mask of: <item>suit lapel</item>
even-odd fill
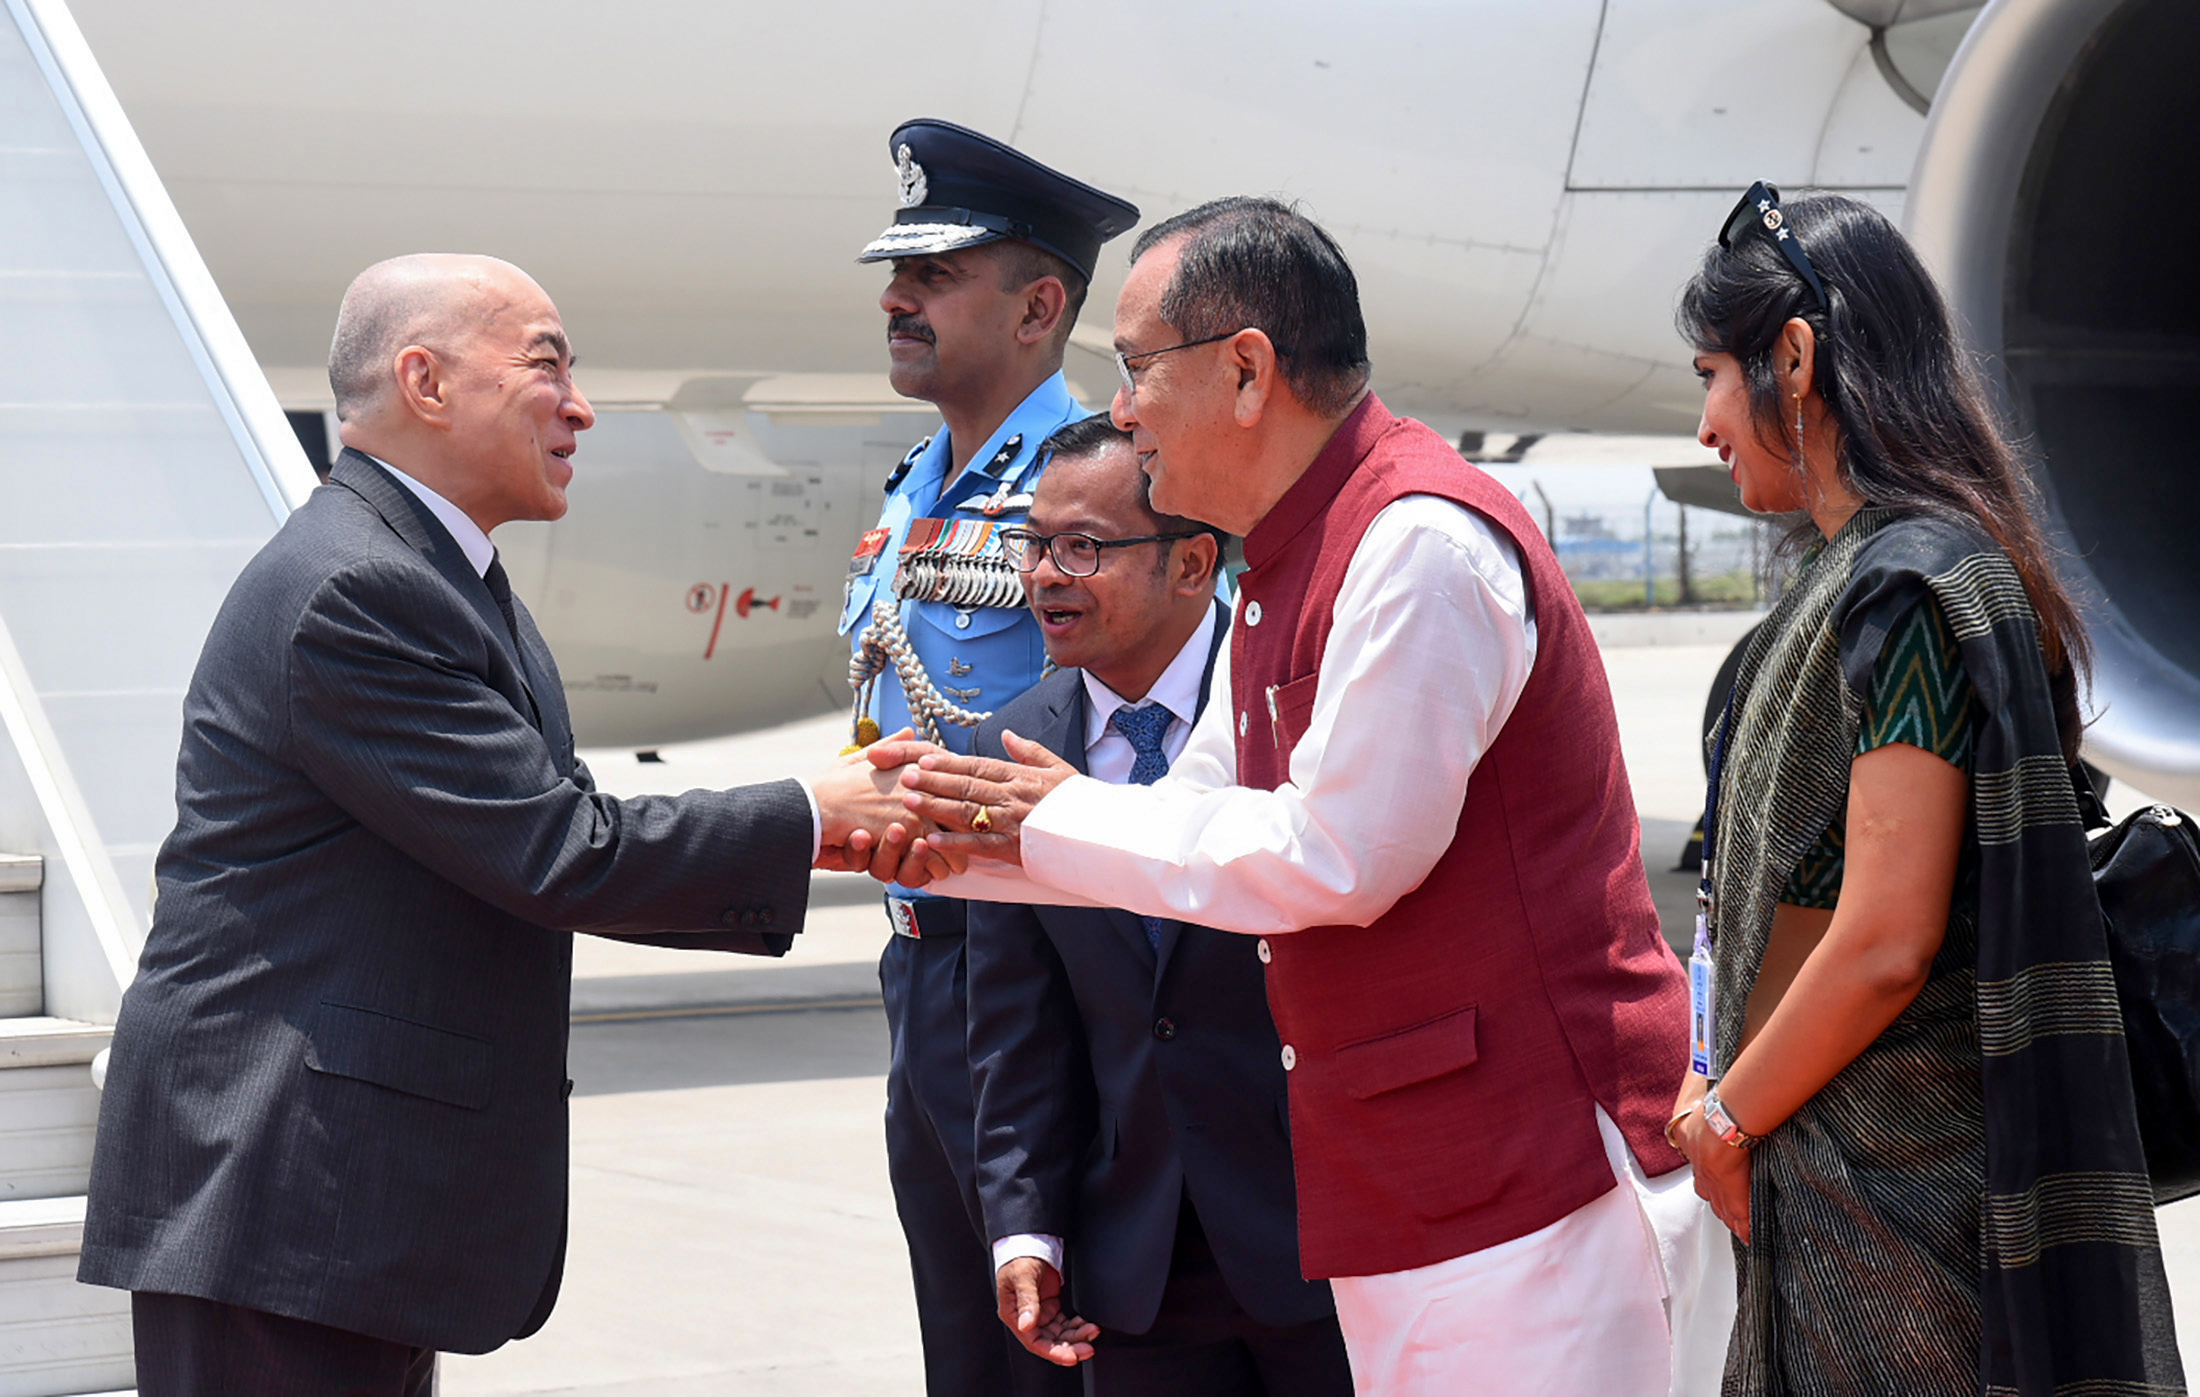
[[[1210,648],[1202,678],[1197,712],[1191,717],[1194,724],[1205,708],[1217,661],[1228,632],[1230,612],[1218,599],[1214,604],[1214,617],[1210,632]],[[1156,960],[1155,981],[1157,989],[1181,937],[1185,923],[1171,917],[1163,923]],[[1138,928],[1143,941],[1143,924]]]
[[[526,664],[525,682],[530,686],[529,698],[536,706],[538,725],[551,751],[553,763],[563,776],[571,776],[573,740],[569,712],[562,693],[562,683],[554,658],[526,606],[515,595],[514,605],[522,642],[522,654]]]
[[[1073,766],[1079,775],[1089,775],[1085,738],[1088,704],[1082,670],[1057,671],[1064,678],[1059,686],[1061,691],[1049,705],[1046,731],[1033,737]]]
[[[331,471],[331,483],[348,488],[367,502],[408,545],[423,556],[476,613],[510,663],[521,692],[507,697],[529,714],[539,731],[545,728],[526,657],[515,643],[493,596],[449,532],[417,496],[391,478],[373,460],[353,448],[344,449]],[[531,618],[521,626],[523,635],[532,629]]]
[[[1082,775],[1090,775],[1086,747],[1086,730],[1089,711],[1089,701],[1082,670],[1066,670],[1057,672],[1062,691],[1050,707],[1047,731],[1036,739],[1068,762]],[[1135,914],[1112,908],[1105,911],[1106,919],[1145,956],[1150,957],[1155,953],[1146,937],[1143,923]]]

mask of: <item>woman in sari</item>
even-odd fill
[[[2115,993],[2073,785],[2087,644],[2074,605],[2056,578],[2025,473],[1998,428],[1936,287],[1896,228],[1867,204],[1828,195],[1782,203],[1761,184],[1746,195],[1682,296],[1678,318],[1706,390],[1700,438],[1726,461],[1752,511],[1795,516],[1812,545],[1794,581],[1745,654],[1715,746],[1713,812],[1707,818],[1708,1073],[1684,1086],[1669,1135],[1694,1164],[1696,1187],[1736,1236],[1740,1297],[1725,1394],[2157,1394],[2183,1391]]]

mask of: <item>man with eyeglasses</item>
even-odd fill
[[[890,136],[901,206],[894,223],[860,253],[859,262],[890,261],[893,274],[882,296],[893,388],[939,408],[943,428],[911,450],[888,479],[882,514],[852,559],[839,630],[853,639],[857,745],[907,727],[953,751],[968,751],[974,723],[1036,682],[1046,659],[1042,639],[999,541],[1000,528],[1022,521],[1044,460],[1039,446],[1057,428],[1084,415],[1061,374],[1065,348],[1103,242],[1136,224],[1137,209],[980,134],[942,121],[913,120]],[[995,1319],[993,1270],[973,1184],[973,1108],[965,1042],[964,903],[892,885],[886,899],[893,932],[880,960],[891,1042],[885,1127],[890,1177],[910,1254],[930,1397],[992,1397],[1076,1392],[1077,1377],[1028,1354]]]
[[[1177,920],[1097,908],[971,903],[969,923],[970,1054],[977,1101],[979,1187],[996,1261],[1001,1319],[1037,1354],[1089,1366],[1087,1392],[1103,1397],[1348,1397],[1352,1383],[1327,1284],[1301,1278],[1280,1048],[1265,999],[1262,968],[1248,939]],[[1154,510],[1129,437],[1100,415],[1057,431],[1028,524],[1007,540],[1058,670],[980,727],[976,751],[1000,757],[1003,730],[1025,732],[1078,769],[1111,784],[1154,782],[1184,749],[1228,631],[1228,605],[1215,597],[1222,533]],[[1066,1273],[1075,1314],[1060,1300]]]
[[[1002,735],[1008,762],[932,753],[903,778],[926,819],[965,832],[924,839],[903,872],[982,855],[947,886],[968,896],[1084,900],[1256,935],[1287,1080],[1305,1273],[1330,1279],[1359,1392],[1392,1395],[1591,1393],[1655,1397],[1675,1387],[1674,1335],[1693,1321],[1699,1268],[1718,1243],[1665,1127],[1686,1063],[1687,990],[1649,897],[1608,684],[1584,615],[1549,546],[1515,498],[1418,422],[1393,416],[1371,390],[1355,279],[1338,246],[1306,217],[1269,199],[1220,200],[1159,224],[1138,241],[1114,330],[1125,381],[1113,405],[1151,481],[1154,506],[1246,535],[1236,620],[1210,706],[1169,774],[1145,789],[1091,780],[1019,735]]]

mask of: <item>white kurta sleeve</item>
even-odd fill
[[[1275,934],[1317,925],[1371,923],[1422,881],[1452,840],[1472,770],[1518,700],[1534,659],[1534,624],[1517,551],[1508,538],[1470,511],[1438,497],[1413,496],[1379,513],[1356,549],[1341,586],[1307,731],[1292,753],[1289,782],[1271,793],[1235,786],[1235,724],[1226,654],[1219,663],[1207,708],[1172,773],[1151,786],[1113,786],[1088,778],[1071,778],[1040,803],[1022,830],[1024,878],[1092,902],[1246,933]],[[944,884],[947,895],[987,895]]]

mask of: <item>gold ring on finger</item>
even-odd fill
[[[981,834],[991,832],[992,822],[989,807],[979,804],[971,822],[971,827],[973,831]]]

